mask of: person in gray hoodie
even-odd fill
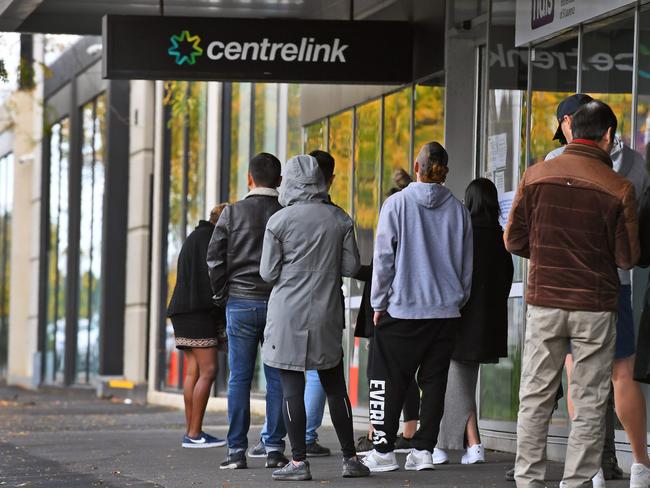
[[[364,460],[364,464],[376,472],[399,470],[393,450],[406,388],[415,374],[422,393],[419,429],[411,440],[412,450],[407,457],[405,470],[433,469],[432,452],[436,444],[443,411],[448,371],[453,351],[460,310],[470,297],[473,260],[473,242],[471,218],[467,209],[443,184],[448,172],[448,154],[437,141],[423,145],[415,161],[417,181],[387,199],[381,210],[376,234],[371,299],[375,324],[372,374],[369,397],[370,419],[374,429],[373,439],[374,449]]]
[[[273,480],[296,481],[311,479],[310,465],[306,458],[306,416],[304,398],[305,370],[316,370],[327,396],[330,414],[342,447],[344,477],[369,476],[369,471],[358,459],[355,452],[351,407],[346,388],[343,366],[342,337],[344,315],[341,298],[341,276],[353,277],[360,269],[360,259],[351,218],[341,209],[329,203],[325,178],[315,158],[307,155],[292,157],[286,164],[279,192],[279,203],[285,207],[272,216],[267,223],[260,266],[260,277],[274,286],[270,295],[262,354],[265,365],[279,369],[284,399],[283,414],[291,443],[293,460],[283,468],[273,473]]]

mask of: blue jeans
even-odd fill
[[[229,451],[245,450],[248,445],[247,437],[250,424],[250,393],[258,348],[262,341],[266,322],[267,300],[254,300],[235,298],[229,298],[226,309],[228,344],[228,361],[230,372],[228,384],[228,405],[229,429],[227,437]],[[267,449],[284,451],[286,430],[282,416],[282,402],[283,398],[278,369],[263,365],[266,381],[266,416],[268,428]]]
[[[305,396],[304,397],[307,421],[305,438],[306,444],[310,444],[318,440],[317,429],[321,426],[323,417],[326,400],[326,395],[316,370],[310,370],[306,372]],[[269,437],[267,430],[268,419],[266,419],[261,434],[261,441],[268,447],[268,441]]]

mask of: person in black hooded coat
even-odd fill
[[[650,384],[650,281],[649,279],[646,289],[643,312],[640,323],[635,364],[634,379],[639,382]],[[639,209],[639,232],[641,256],[638,266],[642,267],[646,267],[650,266],[650,187],[645,192],[641,199]]]
[[[470,183],[465,194],[465,204],[471,212],[474,248],[473,263],[472,288],[469,300],[462,310],[455,347],[449,372],[444,411],[438,442],[433,458],[438,463],[447,461],[446,450],[467,449],[461,460],[461,464],[473,464],[485,461],[476,419],[475,393],[480,363],[497,363],[499,358],[508,356],[508,310],[507,305],[514,272],[512,257],[505,248],[502,229],[499,223],[500,212],[497,189],[489,179],[479,178]]]

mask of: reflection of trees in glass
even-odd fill
[[[362,258],[366,262],[371,261],[375,226],[378,218],[379,189],[378,179],[381,161],[380,119],[381,101],[377,100],[360,106],[356,110],[355,136],[354,195],[354,215],[357,231],[357,237]]]
[[[287,158],[300,154],[301,154],[301,135],[300,116],[301,112],[300,97],[300,84],[289,84],[288,87],[287,116],[287,127],[286,150]]]
[[[414,138],[414,152],[417,153],[422,145],[428,142],[436,141],[444,145],[444,86],[416,85],[415,89]]]
[[[11,153],[0,157],[0,378],[6,378],[6,374],[8,350],[9,305],[10,281],[11,272],[10,265],[11,237],[11,227],[13,200],[13,157]]]
[[[266,152],[277,155],[278,110],[278,85],[274,83],[255,83],[254,140],[255,153]]]
[[[352,165],[352,133],[353,111],[350,110],[330,118],[329,135],[329,151],[335,160],[335,178],[330,193],[333,202],[342,208],[348,213],[350,213],[350,181]]]
[[[568,96],[572,95],[572,93],[562,92],[551,92],[533,91],[531,103],[532,108],[531,119],[530,144],[530,164],[542,161],[548,153],[559,146],[558,141],[553,141],[554,134],[558,126],[556,111],[558,104]]]
[[[307,153],[317,150],[327,150],[327,119],[323,119],[305,127],[305,135],[304,152]]]
[[[229,197],[230,202],[236,201],[244,197],[247,191],[247,172],[250,148],[251,98],[251,92],[253,85],[250,83],[232,83],[231,118],[231,143],[230,166]]]
[[[48,225],[50,230],[48,246],[48,268],[46,333],[45,363],[46,369],[45,382],[63,381],[63,375],[65,338],[65,310],[68,242],[68,195],[69,173],[69,119],[65,118],[53,125],[50,136],[50,158],[49,165],[50,189]]]
[[[167,303],[171,297],[176,282],[178,254],[186,237],[204,216],[206,208],[205,196],[206,146],[206,122],[207,85],[201,82],[177,82],[177,90],[184,90],[186,101],[184,110],[172,111],[168,120],[170,153],[169,170],[169,217],[167,235]],[[174,349],[174,344],[172,340],[167,342],[167,362]],[[174,387],[179,385],[166,385]]]
[[[403,169],[409,173],[412,171],[410,157],[410,151],[411,95],[412,89],[409,87],[396,93],[386,96],[384,100],[384,128],[383,139],[384,149],[383,160],[382,193],[381,198],[383,199],[394,185],[393,176],[394,170]]]
[[[617,130],[618,135],[627,145],[631,145],[632,136],[631,131],[632,105],[632,93],[589,93],[593,98],[598,99],[608,104],[612,109],[617,118],[618,125]]]

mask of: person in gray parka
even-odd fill
[[[311,478],[305,443],[306,417],[304,401],[305,378],[304,370],[317,370],[323,387],[327,395],[330,412],[343,452],[343,477],[369,476],[369,470],[359,462],[355,452],[351,407],[347,393],[343,368],[342,333],[344,325],[340,290],[341,276],[352,277],[360,269],[360,259],[351,218],[341,209],[328,203],[327,184],[315,158],[307,155],[299,155],[287,161],[279,191],[279,203],[285,207],[272,216],[267,223],[260,266],[260,277],[274,285],[269,300],[262,355],[265,364],[279,369],[284,398],[283,414],[291,443],[293,461],[272,474],[275,480],[307,480]]]

